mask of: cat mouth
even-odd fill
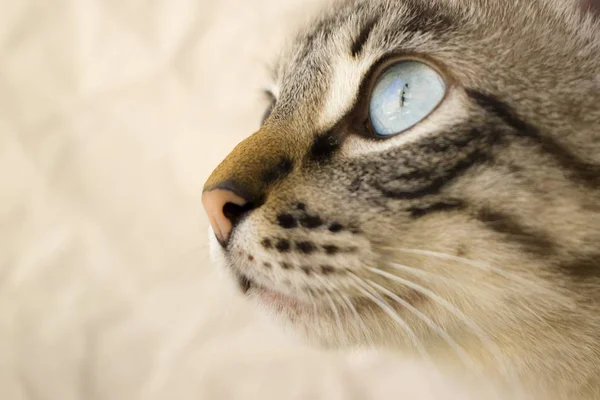
[[[256,298],[264,305],[280,310],[286,309],[298,312],[306,310],[307,306],[304,302],[294,296],[271,289],[257,283],[257,282],[246,276],[238,273],[236,276],[238,285],[242,293],[246,296]]]

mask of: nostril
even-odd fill
[[[239,205],[234,203],[228,202],[223,207],[222,211],[224,216],[230,221],[233,226],[237,225],[246,214],[254,208],[254,204],[249,202],[243,205]]]
[[[227,189],[217,188],[203,192],[202,201],[213,230],[217,238],[222,244],[227,242],[233,228],[241,219],[253,206],[246,199]]]

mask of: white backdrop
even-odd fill
[[[207,223],[200,205],[201,188],[207,175],[238,141],[256,129],[265,106],[258,91],[267,81],[264,65],[290,28],[315,4],[315,0],[0,0],[0,399],[103,400],[168,399],[450,399],[448,386],[433,384],[433,375],[414,365],[376,355],[325,354],[292,341],[272,326],[243,301],[208,261],[206,242]]]

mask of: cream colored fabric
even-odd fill
[[[280,332],[235,293],[208,260],[207,222],[201,210],[200,195],[204,178],[233,145],[257,127],[265,105],[259,89],[268,82],[264,65],[288,31],[316,2],[297,0],[0,0],[0,399],[103,400],[168,399],[447,399],[451,395],[430,370],[379,355],[349,355],[324,353],[306,347]]]

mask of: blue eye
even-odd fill
[[[446,85],[443,79],[437,71],[425,64],[417,61],[403,61],[389,68],[381,77],[373,89],[370,105],[370,114],[372,125],[378,136],[391,136],[402,132],[418,123],[429,115],[439,104],[445,96]]]

